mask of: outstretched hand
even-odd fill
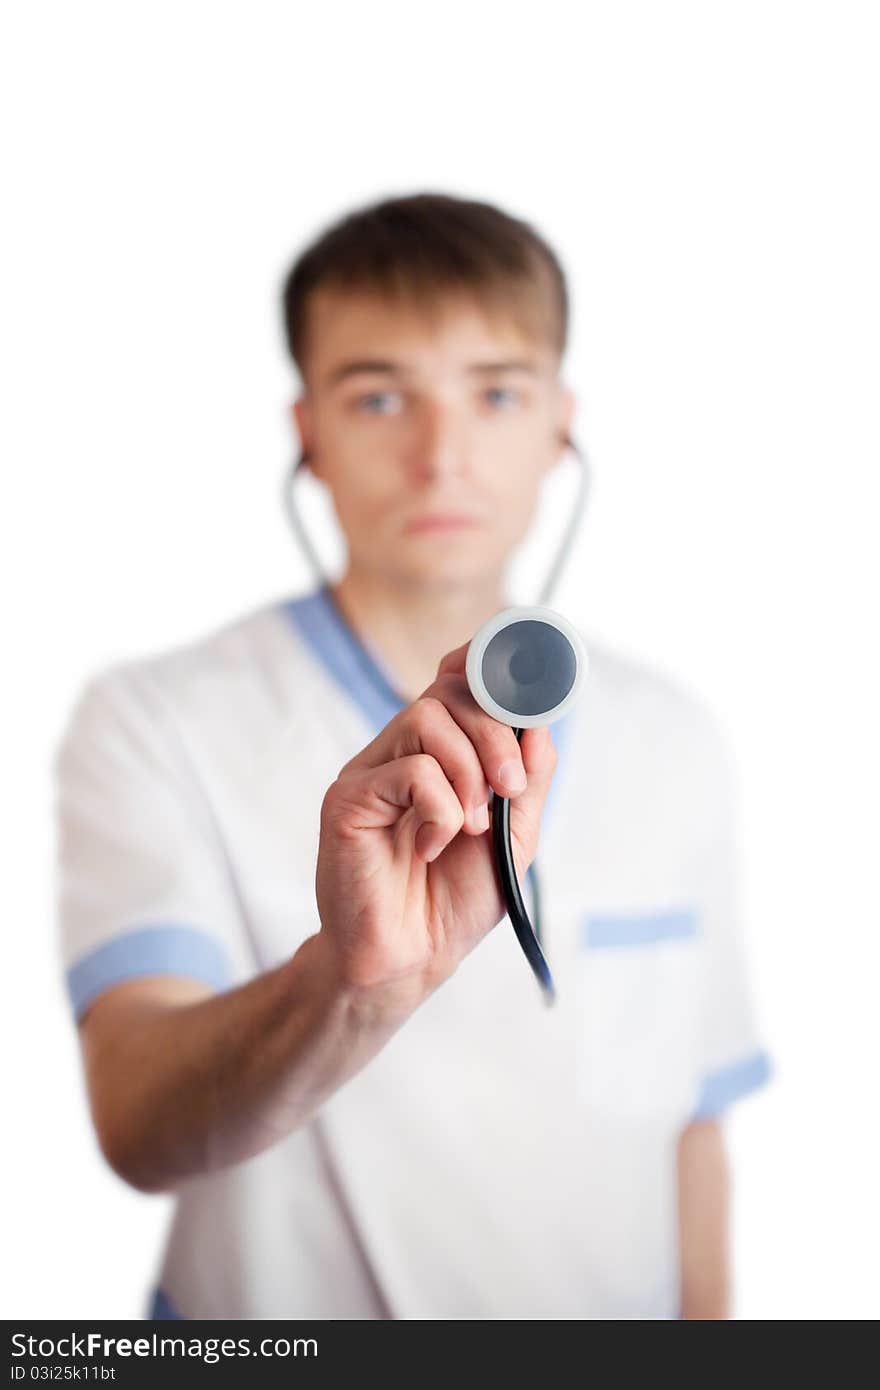
[[[520,881],[537,853],[542,812],[558,757],[548,727],[525,728],[519,741],[513,729],[486,714],[472,697],[464,671],[468,642],[443,657],[434,680],[413,703],[394,717],[373,741],[344,766],[323,797],[316,882],[321,929],[331,943],[341,981],[353,987],[401,986],[416,1003],[432,991],[502,918],[506,910],[496,870],[490,825],[489,791],[510,798],[511,847]]]

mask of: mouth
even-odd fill
[[[406,525],[405,529],[406,533],[421,532],[445,531],[463,528],[480,526],[480,521],[475,517],[459,513],[432,513],[415,518]]]

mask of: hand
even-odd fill
[[[321,932],[331,944],[340,980],[355,988],[391,987],[415,1005],[454,972],[462,958],[503,918],[506,908],[499,884],[487,808],[488,791],[510,798],[511,845],[520,883],[537,850],[541,817],[558,757],[548,727],[524,729],[519,742],[513,729],[488,716],[474,700],[465,677],[467,643],[443,657],[433,683],[342,769],[322,800],[316,890]],[[504,764],[525,774],[526,788],[516,793],[499,777]]]

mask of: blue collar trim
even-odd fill
[[[378,733],[407,703],[396,690],[391,676],[378,657],[352,629],[333,598],[329,586],[325,584],[311,593],[286,601],[283,605],[287,615],[322,663],[359,707]]]
[[[397,692],[391,673],[378,656],[351,627],[333,598],[329,585],[325,583],[307,594],[283,601],[282,609],[323,665],[358,707],[378,734],[392,718],[410,703]],[[559,781],[565,770],[564,750],[571,736],[575,706],[551,726],[553,740],[560,760],[545,804],[545,818],[549,824],[552,806],[557,797]]]

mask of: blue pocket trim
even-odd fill
[[[767,1051],[758,1051],[729,1065],[706,1074],[703,1080],[696,1108],[692,1115],[692,1120],[713,1118],[719,1115],[733,1102],[766,1083],[772,1076],[772,1065]]]
[[[696,911],[688,906],[658,912],[607,914],[589,914],[581,920],[580,943],[582,948],[590,949],[646,946],[660,941],[688,939],[698,934],[698,920]]]
[[[224,951],[216,939],[202,929],[174,924],[157,924],[130,930],[102,944],[71,966],[66,973],[67,989],[77,1021],[91,1001],[112,984],[128,979],[153,974],[173,974],[196,979],[221,990],[231,985],[231,975]]]
[[[188,1320],[174,1306],[162,1288],[158,1286],[154,1289],[148,1315],[148,1320]]]

